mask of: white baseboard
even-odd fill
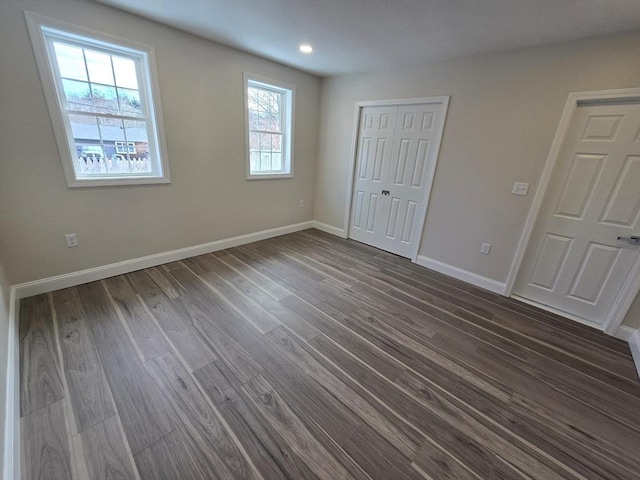
[[[16,298],[19,299],[60,289],[74,286],[159,265],[166,263],[254,242],[311,228],[314,222],[308,221],[300,223],[266,230],[175,250],[133,259],[79,271],[38,280],[15,285]]]
[[[430,258],[419,254],[416,260],[416,264],[423,266],[430,269],[463,281],[498,294],[504,294],[505,290],[505,283],[500,282],[439,261]]]
[[[9,322],[7,350],[7,375],[5,389],[6,396],[5,401],[5,431],[0,433],[3,435],[4,451],[0,452],[3,456],[3,464],[2,479],[7,480],[20,479],[20,433],[19,384],[18,315],[19,300],[16,295],[16,287],[11,287],[9,303]]]
[[[347,235],[344,229],[336,227],[320,222],[314,220],[312,223],[312,227],[330,234],[338,236],[343,238],[347,238]]]
[[[629,342],[632,336],[636,331],[635,329],[622,325],[621,325],[613,335],[615,337],[622,340],[627,341]]]
[[[630,348],[634,361],[639,376],[640,378],[640,329],[636,329],[629,338],[629,342]]]

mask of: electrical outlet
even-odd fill
[[[71,248],[72,247],[77,247],[79,244],[77,237],[78,236],[74,233],[70,234],[66,234],[65,236],[67,247]]]
[[[513,188],[512,193],[516,195],[527,195],[528,191],[529,183],[526,183],[516,182]]]
[[[299,203],[299,208],[304,208],[304,200],[300,200]]]
[[[481,251],[482,254],[489,254],[491,249],[491,247],[492,245],[488,243],[483,243],[480,251]]]

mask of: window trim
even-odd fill
[[[295,86],[280,81],[245,72],[243,74],[243,103],[244,107],[246,163],[246,180],[285,179],[294,177],[294,133],[295,99]],[[285,146],[283,154],[283,161],[287,164],[289,168],[287,173],[252,173],[250,161],[250,135],[249,120],[248,89],[250,83],[262,84],[267,88],[280,91],[285,94],[285,109],[283,135],[283,142]]]
[[[167,183],[171,183],[160,96],[154,47],[118,37],[25,11],[25,18],[40,78],[66,181],[68,187],[116,186]],[[47,54],[48,43],[42,27],[63,32],[71,36],[85,37],[98,44],[104,43],[106,48],[113,51],[112,46],[118,47],[123,53],[129,50],[139,57],[144,71],[138,72],[140,92],[150,99],[146,112],[155,125],[155,133],[151,127],[151,134],[155,134],[154,142],[158,161],[157,166],[160,171],[151,175],[108,175],[92,177],[78,176],[75,171],[72,154],[75,150],[71,128],[67,124],[67,116],[62,107],[63,92],[59,92],[58,82],[51,71],[56,68],[50,63],[56,61]]]

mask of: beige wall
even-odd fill
[[[451,99],[439,160],[420,250],[422,255],[501,282],[505,281],[540,176],[567,97],[569,92],[634,87],[640,86],[640,32],[636,32],[428,65],[420,68],[336,77],[323,80],[318,163],[316,169],[316,190],[315,219],[339,228],[343,226],[355,101],[362,100],[449,95]],[[515,196],[510,193],[515,181],[531,183],[529,196]],[[490,255],[479,254],[482,241],[494,244]]]
[[[640,329],[640,294],[638,294],[635,299],[630,308],[623,322],[623,325],[636,329]]]
[[[294,223],[312,220],[314,193],[314,167],[317,145],[320,80],[316,77],[93,2],[73,0],[1,0],[0,5],[0,103],[0,255],[10,281],[15,284]],[[67,189],[23,14],[26,10],[155,46],[172,181],[171,185]],[[243,70],[296,85],[294,179],[245,181],[245,160],[242,74]],[[77,233],[80,244],[78,248],[67,249],[63,237],[65,233]],[[299,200],[305,200],[305,208],[299,209]]]

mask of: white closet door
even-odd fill
[[[381,248],[405,257],[410,257],[413,252],[413,247],[420,239],[420,229],[422,225],[419,216],[425,214],[423,207],[427,200],[427,181],[432,171],[431,167],[435,161],[435,138],[436,120],[441,108],[441,104],[427,104],[423,105],[410,105],[398,107],[393,149],[386,180],[385,190],[390,191],[385,201],[389,203],[387,211],[387,218],[383,221],[384,231]]]
[[[602,324],[640,253],[640,245],[624,239],[640,234],[640,104],[587,105],[578,107],[564,143],[535,228],[514,288],[514,294],[571,314],[593,323]]]
[[[360,125],[352,206],[350,237],[361,242],[381,248],[380,239],[384,238],[385,227],[384,222],[388,215],[389,202],[385,202],[383,191],[386,187],[386,177],[388,173],[391,158],[397,111],[396,105],[388,107],[366,107],[361,110]]]
[[[442,103],[381,107],[364,107],[361,112],[350,230],[348,235],[354,239],[402,256],[411,257],[415,247],[419,241],[428,199],[428,189],[436,159],[436,138],[442,107]]]

